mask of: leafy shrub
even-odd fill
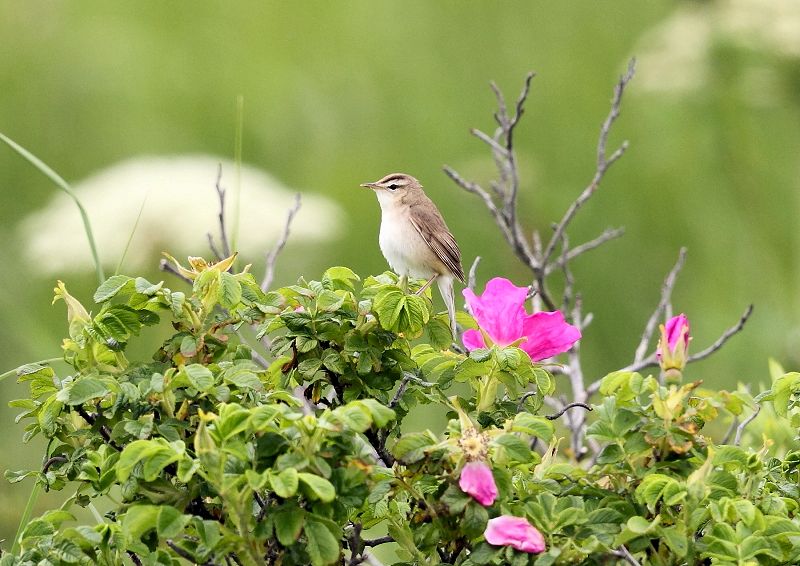
[[[702,432],[713,421],[743,412],[750,401],[745,394],[702,390],[699,382],[667,385],[635,372],[614,372],[602,381],[596,416],[586,432],[590,441],[602,446],[591,466],[569,457],[551,420],[538,414],[555,385],[551,375],[515,346],[478,349],[467,354],[451,351],[446,317],[432,313],[430,295],[404,295],[391,273],[362,280],[348,268],[334,267],[316,279],[264,294],[248,272],[229,274],[230,259],[216,264],[194,261],[192,293],[177,292],[137,277],[111,276],[94,294],[99,310],[94,316],[59,283],[55,296],[67,303],[69,334],[62,347],[73,372],[58,376],[50,366],[34,364],[18,368],[19,380],[30,384],[30,397],[12,402],[26,422],[25,440],[41,434],[49,441],[43,469],[7,473],[12,482],[31,476],[47,488],[72,492],[65,505],[29,522],[21,533],[18,552],[2,557],[2,564],[226,564],[359,564],[373,545],[394,540],[402,564],[603,564],[625,555],[654,564],[785,564],[800,561],[800,519],[798,515],[798,450],[777,458],[768,440],[757,450],[716,443]],[[546,552],[535,555],[484,541],[487,520],[503,514],[526,518],[545,536]],[[467,460],[487,461],[498,490],[496,501],[486,507],[459,488],[459,472]],[[423,403],[444,407],[452,417],[444,431],[400,432],[410,410]],[[150,360],[128,360],[126,345],[148,327],[161,324],[175,329]],[[780,417],[796,419],[800,377],[788,373],[759,401],[772,400]],[[86,506],[103,496],[114,506],[96,525],[71,526],[73,506]],[[260,366],[243,337],[250,326],[269,344],[268,363]],[[476,396],[490,381],[499,385],[487,411],[476,412]],[[387,534],[372,541],[361,535],[372,527]],[[474,326],[474,321],[460,313],[461,322]]]

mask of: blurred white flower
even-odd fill
[[[643,35],[634,50],[639,60],[637,82],[642,91],[683,93],[703,88],[709,74],[712,48],[717,44],[738,45],[745,48],[769,52],[782,57],[800,57],[800,0],[721,0],[707,3],[686,3],[675,10],[673,14]],[[764,89],[765,70],[761,69],[757,74],[761,89]]]
[[[117,267],[141,209],[142,214],[125,258],[123,270],[129,271],[157,265],[163,249],[176,256],[197,255],[211,258],[206,235],[210,231],[219,245],[218,196],[215,187],[220,163],[222,167],[221,186],[226,189],[226,220],[230,239],[234,228],[236,168],[232,161],[208,155],[137,157],[113,165],[72,186],[89,214],[103,265],[111,269]],[[91,270],[93,266],[88,244],[77,208],[66,194],[58,192],[48,205],[23,219],[18,228],[30,264],[46,275]],[[294,192],[263,171],[250,166],[242,165],[238,249],[244,262],[260,261],[279,238],[285,224],[286,212],[294,204]],[[303,194],[301,208],[292,225],[291,242],[331,241],[339,234],[343,215],[339,206],[329,199],[316,195]]]

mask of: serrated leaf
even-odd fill
[[[297,474],[298,479],[307,487],[309,492],[316,498],[324,502],[329,503],[335,499],[336,494],[334,486],[326,479],[317,475],[304,472],[301,472]]]
[[[190,519],[190,516],[185,515],[175,508],[168,505],[161,505],[159,510],[156,529],[159,536],[163,539],[177,537],[182,531]]]
[[[305,510],[301,508],[287,506],[278,510],[274,514],[275,533],[278,540],[283,546],[289,547],[297,541],[304,527],[306,514]]]
[[[102,397],[110,392],[103,382],[97,379],[89,377],[83,377],[61,390],[57,395],[57,400],[62,402],[67,405],[79,405],[91,399]]]
[[[297,491],[299,483],[299,474],[295,468],[288,468],[276,474],[272,472],[269,476],[269,481],[273,490],[279,497],[284,498],[293,497]]]
[[[124,275],[114,275],[102,283],[98,288],[94,294],[93,299],[95,303],[99,303],[107,301],[115,296],[133,280],[132,278]]]
[[[526,412],[522,412],[517,414],[514,418],[511,430],[514,432],[522,432],[529,435],[537,437],[548,443],[552,438],[555,430],[552,422],[544,417],[536,416]]]
[[[308,515],[304,529],[306,537],[306,549],[311,560],[312,566],[326,566],[334,563],[338,561],[340,556],[340,550],[338,541],[324,523],[316,519],[314,515]]]
[[[191,364],[183,367],[183,371],[194,388],[200,391],[205,392],[209,391],[214,385],[214,377],[211,371],[206,367],[200,364]]]
[[[427,432],[418,432],[402,435],[391,449],[391,451],[395,457],[402,460],[407,463],[412,463],[417,461],[424,457],[424,449],[434,445],[437,441]]]
[[[240,283],[233,274],[226,272],[221,272],[219,281],[218,300],[221,306],[225,308],[231,309],[235,307],[240,303],[242,295],[242,288]]]
[[[507,456],[511,461],[526,463],[532,461],[532,453],[529,444],[514,434],[504,434],[492,440],[492,443],[504,449]]]

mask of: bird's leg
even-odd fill
[[[416,293],[416,295],[421,295],[434,281],[439,275],[438,273],[434,273],[434,274]]]
[[[404,293],[406,293],[408,288],[408,276],[404,274],[399,278],[398,285]]]

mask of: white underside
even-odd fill
[[[379,243],[382,253],[393,270],[400,276],[428,279],[436,273],[430,266],[439,263],[435,255],[416,230],[408,217],[408,213],[398,207],[393,206],[393,202],[385,202],[379,191],[378,195],[382,210],[382,218],[379,237]]]

